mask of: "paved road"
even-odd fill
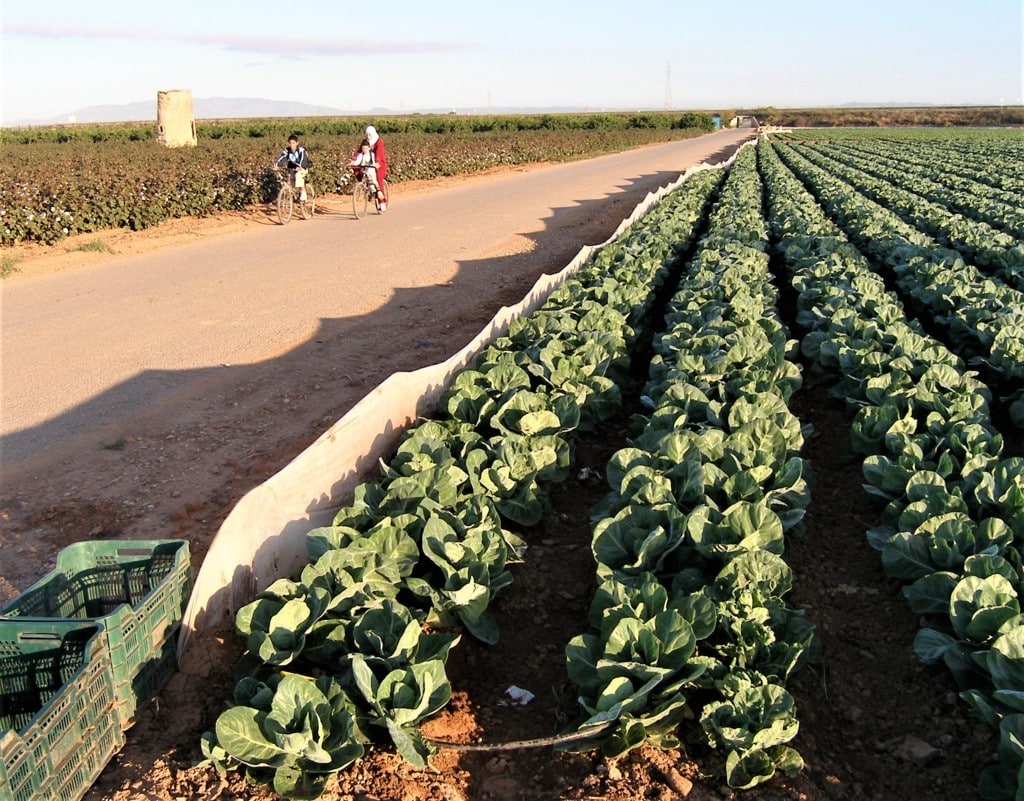
[[[225,365],[250,364],[273,358],[313,336],[320,319],[364,315],[386,302],[396,289],[444,284],[468,261],[514,252],[539,236],[568,236],[595,202],[610,202],[627,187],[654,189],[673,180],[683,169],[751,136],[750,130],[739,130],[572,163],[475,180],[403,198],[398,184],[389,214],[356,221],[342,203],[328,204],[315,220],[276,225],[60,273],[16,279],[3,285],[0,362],[0,461],[8,466],[64,439],[135,414],[183,389],[205,370]]]

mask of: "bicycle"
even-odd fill
[[[378,213],[382,213],[380,194],[388,198],[387,180],[379,180],[379,194],[375,185],[370,182],[365,168],[361,173],[359,178],[354,181],[352,194],[353,210],[354,215],[358,220],[365,216],[371,197]]]
[[[275,166],[273,170],[280,185],[276,200],[276,208],[279,221],[283,225],[289,222],[293,213],[293,207],[297,204],[303,219],[311,219],[314,214],[316,193],[314,187],[304,180],[300,186],[296,186],[291,171]],[[301,199],[304,190],[306,197],[305,201]]]

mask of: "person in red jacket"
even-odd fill
[[[385,212],[387,208],[387,187],[386,180],[388,169],[385,146],[383,141],[378,134],[374,126],[370,125],[365,128],[365,136],[370,146],[372,155],[377,168],[377,181],[384,195],[381,201],[380,211]]]

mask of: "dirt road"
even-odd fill
[[[45,570],[45,563],[62,544],[88,536],[190,536],[198,526],[206,539],[234,498],[277,469],[387,374],[441,360],[467,342],[501,305],[516,301],[540,273],[559,270],[582,245],[601,242],[647,192],[668,183],[689,165],[717,157],[752,134],[742,129],[574,163],[525,169],[408,192],[396,185],[388,214],[355,220],[346,198],[327,198],[313,220],[281,225],[261,212],[230,233],[137,255],[95,257],[92,264],[56,271],[25,269],[3,284],[0,537],[9,542],[0,576],[16,588]]]

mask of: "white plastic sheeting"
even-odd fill
[[[295,576],[307,562],[306,534],[314,528],[330,524],[338,509],[352,500],[354,488],[377,473],[380,459],[392,453],[402,433],[419,419],[432,414],[441,395],[457,372],[468,366],[489,343],[506,332],[511,321],[539,309],[550,293],[591,259],[593,252],[615,240],[664,196],[679,187],[692,173],[712,167],[704,163],[690,168],[672,183],[647,196],[603,244],[585,247],[558,274],[541,276],[521,302],[512,307],[503,307],[469,344],[445,361],[410,373],[395,373],[382,382],[282,470],[244,496],[221,525],[202,564],[183,619],[178,648],[180,658],[196,633],[232,623],[236,612],[279,577]]]

